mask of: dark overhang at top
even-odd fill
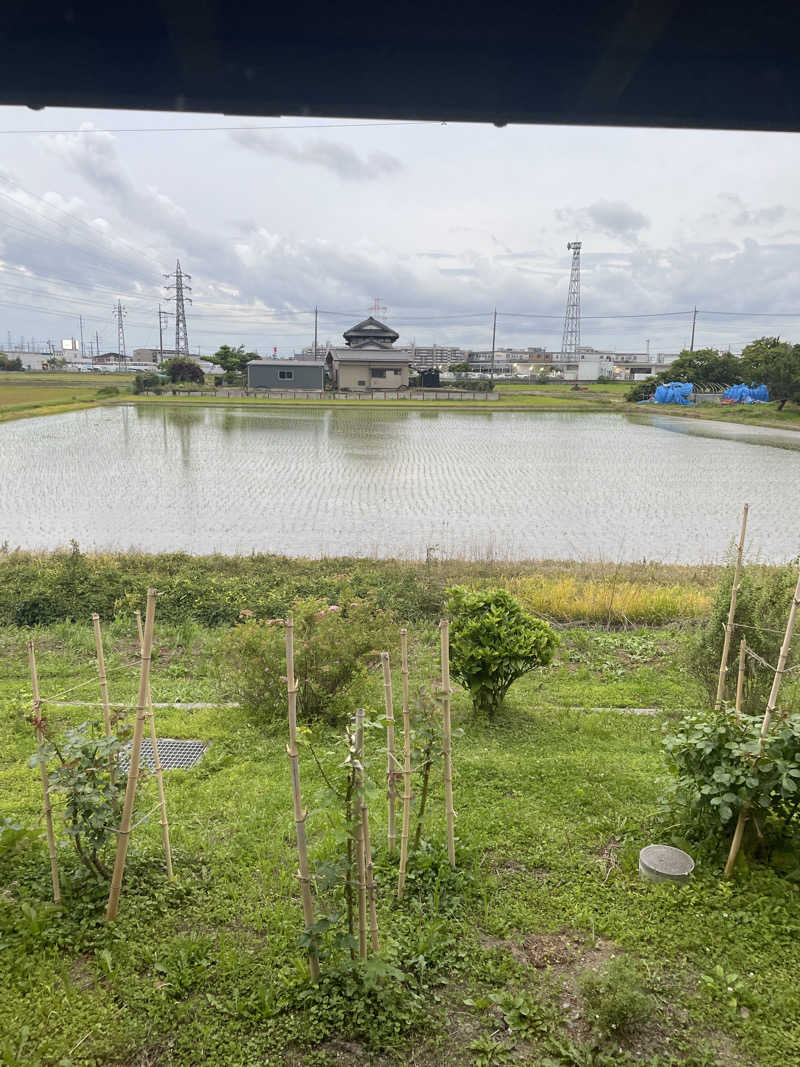
[[[566,123],[800,130],[800,17],[795,3],[706,0],[576,0],[573,4],[439,0],[382,5],[315,0],[279,5],[231,0],[121,0],[113,5],[93,0],[5,0],[1,27],[0,104],[217,112],[266,116],[307,116],[507,123]]]

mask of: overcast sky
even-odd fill
[[[756,335],[777,334],[800,341],[800,139],[798,135],[407,123],[367,124],[308,119],[260,120],[202,115],[3,108],[0,122],[0,341],[77,336],[82,313],[87,338],[99,332],[103,351],[117,349],[112,306],[119,297],[127,307],[127,347],[157,345],[162,274],[174,270],[176,258],[192,276],[194,304],[187,310],[190,348],[207,354],[224,342],[287,355],[313,340],[313,310],[320,307],[320,340],[336,339],[379,299],[402,341],[490,347],[492,308],[498,309],[497,345],[537,345],[559,349],[570,264],[567,240],[582,240],[582,343],[631,351],[677,351],[689,342],[692,306],[718,315],[698,314],[696,345],[739,347]]]

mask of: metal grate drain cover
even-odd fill
[[[163,770],[180,769],[187,769],[197,764],[202,758],[208,746],[205,742],[198,740],[186,740],[166,738],[159,738],[157,742],[160,762]],[[141,766],[146,767],[152,770],[155,766],[151,738],[143,738],[142,743],[140,761]],[[129,754],[132,747],[129,743],[120,755],[120,764],[126,771],[129,765]]]

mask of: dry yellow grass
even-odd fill
[[[657,623],[705,617],[711,609],[708,591],[688,585],[656,585],[609,578],[594,580],[583,580],[568,576],[553,578],[535,576],[512,578],[507,586],[527,610],[557,621],[579,620],[612,624],[639,623]]]

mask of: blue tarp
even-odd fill
[[[723,394],[724,397],[738,403],[750,404],[756,402],[769,402],[770,396],[767,388],[764,384],[756,385],[753,381],[750,386],[742,384],[729,387]]]
[[[690,404],[689,397],[694,389],[692,383],[673,382],[665,385],[659,385],[655,391],[654,402],[658,404],[667,404],[672,403],[687,406]]]

